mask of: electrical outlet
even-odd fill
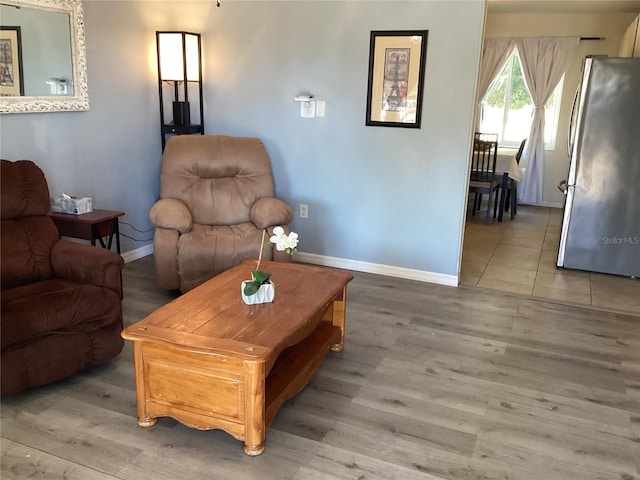
[[[302,218],[308,218],[308,205],[306,204],[300,204],[299,207],[299,217]]]

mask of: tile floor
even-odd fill
[[[564,270],[555,268],[563,209],[531,206],[518,206],[518,213],[512,221],[506,213],[504,221],[485,225],[483,212],[476,213],[475,218],[468,214],[463,248],[461,275],[461,286],[503,291],[517,294],[554,300],[562,303],[588,305],[602,309],[640,314],[640,280],[623,277],[572,270]]]

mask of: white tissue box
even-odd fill
[[[51,198],[51,211],[55,212],[73,214],[77,215],[92,212],[92,198],[88,197],[76,197],[72,196],[68,198],[62,197]]]

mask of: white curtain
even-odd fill
[[[474,123],[479,130],[480,124],[480,116],[482,109],[481,102],[493,80],[504,64],[507,58],[515,46],[515,40],[510,38],[487,38],[484,42],[479,74],[477,90],[477,94]]]
[[[478,82],[477,99],[478,105],[486,93],[491,83],[503,65],[509,55],[515,46],[515,40],[511,38],[487,38],[484,42]]]
[[[526,165],[521,185],[518,189],[518,200],[523,203],[532,204],[540,204],[542,200],[542,191],[545,155],[544,145],[545,112],[544,107],[565,71],[570,60],[579,42],[579,37],[569,38],[518,38],[516,42],[525,80],[534,106],[534,110],[531,128],[527,143],[527,147],[523,158]]]

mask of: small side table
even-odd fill
[[[78,215],[53,212],[49,214],[57,227],[61,236],[90,240],[91,244],[95,246],[97,240],[102,248],[111,249],[113,239],[116,238],[116,250],[119,255],[120,252],[119,217],[126,214],[120,211],[101,210],[95,209],[92,212]],[[107,238],[106,244],[104,238]]]

